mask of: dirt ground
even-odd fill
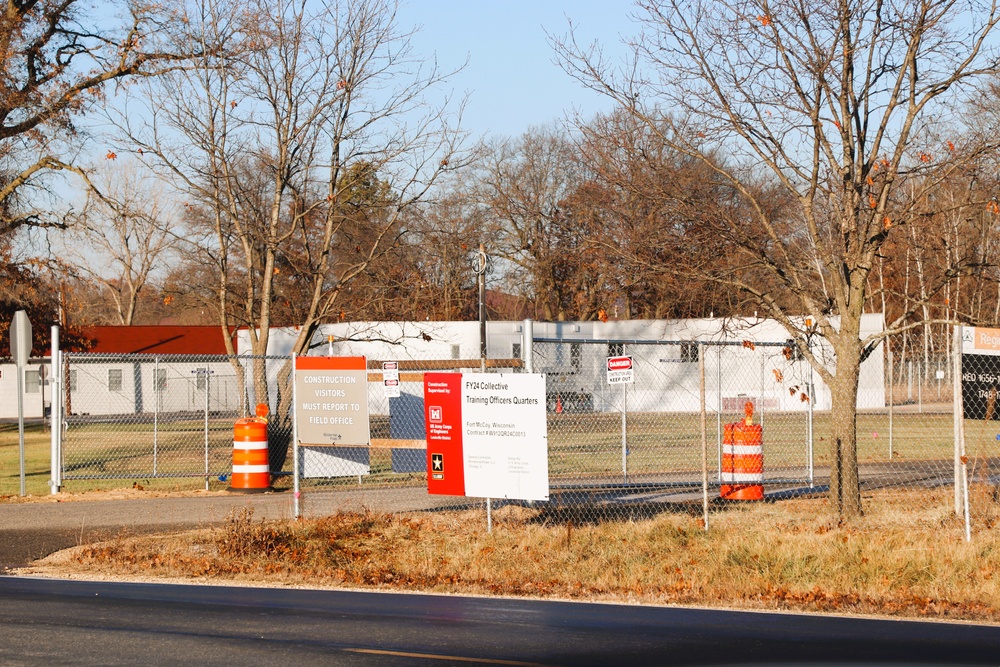
[[[101,540],[125,531],[134,534],[146,534],[195,528],[221,524],[231,512],[245,506],[253,507],[257,517],[283,518],[291,515],[291,493],[241,494],[224,491],[195,491],[163,492],[132,489],[120,489],[82,493],[63,493],[40,496],[7,496],[0,498],[0,572],[21,566],[60,550]]]

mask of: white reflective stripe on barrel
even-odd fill
[[[251,465],[235,464],[231,467],[234,474],[243,473],[270,473],[269,465]]]
[[[262,441],[234,441],[234,449],[244,449],[249,450],[268,449],[268,443],[266,440]]]
[[[762,445],[739,445],[723,444],[723,454],[746,455],[762,455]]]
[[[722,482],[763,482],[763,473],[738,473],[726,471],[722,471]]]

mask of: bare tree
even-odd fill
[[[48,191],[47,174],[65,170],[82,173],[71,157],[76,151],[71,142],[78,137],[77,118],[103,102],[107,85],[137,77],[155,76],[172,67],[182,66],[192,54],[188,46],[175,50],[163,49],[163,34],[181,30],[166,6],[131,3],[122,7],[128,14],[127,22],[117,27],[77,0],[7,2],[0,16],[0,56],[3,74],[0,78],[0,235],[24,225],[59,226],[64,223],[53,218],[38,199],[38,193]]]
[[[712,159],[696,160],[671,148],[643,122],[621,111],[599,116],[581,126],[580,158],[589,173],[587,184],[563,202],[563,210],[575,217],[588,236],[581,271],[603,277],[597,285],[608,309],[625,317],[682,318],[737,315],[747,296],[735,293],[714,281],[699,280],[697,270],[681,276],[674,267],[710,267],[715,271],[731,271],[739,262],[727,253],[716,228],[718,219],[736,215],[745,206],[739,193],[705,164]],[[770,215],[779,216],[785,204],[780,196],[768,196]]]
[[[419,284],[414,286],[413,301],[415,308],[409,318],[416,320],[477,320],[477,278],[474,268],[474,259],[480,242],[484,242],[484,230],[488,228],[488,214],[486,208],[479,204],[473,192],[474,183],[470,179],[458,174],[443,186],[434,200],[415,211],[409,226],[412,231],[405,248],[408,261]]]
[[[82,212],[74,216],[75,220],[66,242],[66,254],[76,260],[75,265],[83,276],[98,283],[113,302],[118,324],[128,327],[134,323],[142,297],[156,270],[166,265],[172,258],[170,252],[180,244],[171,230],[178,220],[178,213],[163,194],[163,183],[153,180],[146,170],[139,171],[135,164],[110,162],[87,179],[92,185]]]
[[[898,234],[887,240],[879,257],[879,271],[869,291],[869,299],[879,302],[889,321],[908,320],[912,326],[895,342],[899,360],[918,359],[921,378],[926,381],[935,360],[939,362],[951,351],[951,323],[960,321],[990,326],[996,324],[992,306],[984,313],[984,299],[990,294],[996,294],[996,274],[997,214],[992,211],[995,183],[982,159],[970,161],[960,154],[954,158],[961,166],[944,177],[933,175],[934,187],[924,187],[923,178],[906,179],[896,191],[897,205],[911,211],[906,234]],[[952,136],[958,144],[942,140],[943,153],[961,152],[962,136]]]
[[[218,312],[223,329],[246,326],[254,355],[266,354],[282,275],[296,276],[299,334],[292,351],[305,354],[320,323],[339,314],[338,301],[343,291],[398,241],[403,213],[418,202],[439,175],[457,164],[455,148],[460,136],[449,128],[444,106],[431,106],[428,96],[447,76],[413,53],[409,32],[399,29],[393,0],[299,3],[256,0],[204,0],[192,6],[186,20],[218,48],[207,55],[196,72],[181,72],[169,82],[169,95],[161,88],[148,88],[143,99],[150,121],[138,125],[127,117],[116,120],[126,142],[121,150],[140,151],[160,169],[172,174],[186,192],[199,225],[190,234],[200,240],[197,249],[215,266]],[[252,370],[256,397],[268,396],[264,365],[260,360]],[[353,194],[373,184],[381,193],[358,206]],[[281,397],[277,416],[287,415],[290,397]]]
[[[531,129],[519,138],[498,140],[484,149],[478,177],[480,184],[477,196],[489,209],[491,214],[489,251],[503,259],[506,266],[505,281],[522,296],[529,296],[534,300],[535,310],[546,320],[561,320],[575,315],[567,306],[572,302],[573,286],[559,279],[560,261],[565,258],[564,248],[559,246],[564,232],[571,233],[571,228],[560,229],[560,202],[582,185],[585,177],[572,140],[566,132],[554,126]]]
[[[861,339],[861,317],[868,299],[869,277],[888,238],[904,232],[912,212],[896,206],[896,189],[903,178],[938,171],[940,147],[928,145],[931,127],[959,107],[958,96],[997,72],[996,49],[992,39],[1000,13],[991,2],[844,0],[828,3],[805,0],[744,0],[722,3],[711,0],[642,0],[638,5],[642,34],[632,45],[633,61],[616,72],[603,60],[600,48],[577,45],[570,36],[556,45],[565,67],[581,81],[609,96],[655,131],[670,148],[702,162],[733,186],[747,204],[741,215],[719,219],[719,230],[744,267],[740,271],[704,272],[701,278],[720,281],[752,297],[765,313],[782,323],[831,389],[833,405],[830,493],[833,510],[844,519],[862,512],[857,462],[856,405],[860,364],[879,342],[876,338]],[[759,185],[766,173],[796,204],[796,215],[773,219]],[[824,363],[809,346],[810,330],[803,315],[811,317],[835,353],[836,363]],[[765,274],[780,286],[781,294],[761,289],[753,277]],[[935,179],[927,177],[919,187],[933,187]],[[901,321],[890,324],[890,329],[907,326]]]

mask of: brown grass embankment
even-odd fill
[[[224,527],[156,537],[120,535],[102,543],[84,546],[46,558],[26,573],[138,578],[172,578],[318,587],[340,587],[678,604],[947,618],[1000,622],[1000,532],[983,516],[972,542],[964,542],[960,521],[947,508],[947,498],[905,498],[900,493],[867,499],[867,516],[843,527],[831,519],[824,500],[799,500],[732,507],[712,515],[707,533],[695,515],[662,513],[638,522],[557,521],[543,510],[509,506],[496,510],[493,533],[486,532],[482,512],[394,515],[371,513],[345,513],[300,522],[254,521],[250,511],[231,516]]]

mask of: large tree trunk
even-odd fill
[[[856,420],[857,414],[857,400],[860,370],[860,352],[858,342],[858,326],[851,327],[846,324],[834,342],[837,358],[837,372],[831,383],[831,443],[830,498],[833,511],[842,520],[862,516],[858,465]]]
[[[293,399],[294,367],[292,359],[288,359],[281,364],[276,377],[275,410],[270,420],[269,437],[269,462],[272,473],[277,473],[283,469],[288,459],[289,452],[293,447],[293,426],[294,410]],[[315,319],[311,319],[300,329],[292,350],[296,356],[308,356],[310,342],[320,325]]]
[[[282,471],[288,458],[289,451],[292,447],[293,429],[292,419],[294,407],[292,403],[293,393],[292,387],[293,375],[292,361],[290,359],[282,363],[277,375],[276,408],[269,425],[269,463],[272,474]]]

